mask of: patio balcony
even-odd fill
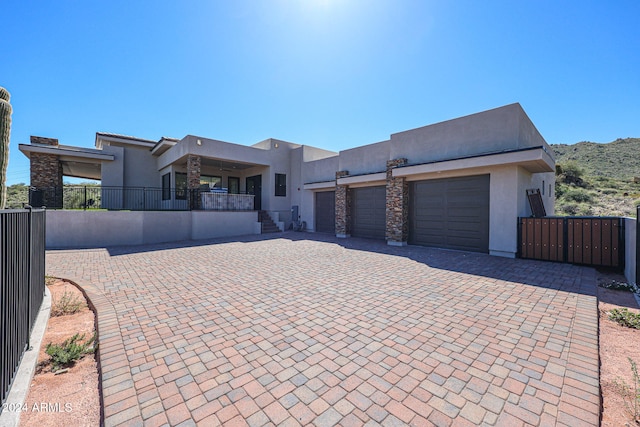
[[[29,205],[36,207],[45,207],[49,209],[84,210],[118,210],[141,211],[178,211],[201,210],[230,211],[254,211],[254,195],[248,194],[231,194],[214,189],[210,191],[168,188],[132,187],[84,186],[66,186],[60,187],[38,188],[31,187],[29,191]]]

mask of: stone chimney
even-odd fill
[[[44,144],[48,145],[57,146],[59,145],[58,139],[52,138],[48,138],[36,136],[30,136],[30,140],[31,144]]]

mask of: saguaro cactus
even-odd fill
[[[6,205],[7,192],[6,179],[6,174],[9,157],[10,132],[12,108],[10,102],[10,93],[4,88],[0,86],[0,209],[4,209]]]

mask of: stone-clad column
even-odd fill
[[[62,208],[63,196],[62,198],[63,186],[63,171],[62,164],[58,156],[53,154],[37,153],[30,153],[30,186],[33,187],[42,194],[42,199],[32,202],[37,204],[41,203],[50,208]],[[42,144],[57,147],[59,144],[58,139],[33,136],[30,137],[31,144]]]
[[[389,245],[398,246],[403,246],[407,244],[408,236],[408,184],[404,177],[393,177],[392,172],[396,167],[406,165],[407,159],[401,158],[387,161],[386,180],[386,240]]]
[[[200,193],[201,161],[201,157],[196,155],[189,154],[187,158],[187,188],[189,195],[191,210],[200,209],[201,204]]]
[[[337,183],[338,179],[343,177],[348,176],[348,171],[338,171],[336,174],[335,203],[335,229],[336,237],[347,238],[345,237],[350,237],[351,208],[350,191],[347,185],[338,185]]]

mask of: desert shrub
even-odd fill
[[[584,170],[580,167],[574,162],[568,162],[563,164],[558,168],[556,168],[556,172],[561,171],[558,177],[561,181],[567,184],[574,184],[580,186],[582,186],[584,182],[583,179],[584,174]]]
[[[587,204],[579,204],[578,206],[577,215],[580,216],[589,216],[593,215],[593,210],[591,206]]]
[[[640,329],[640,314],[632,312],[625,308],[617,309],[617,308],[610,311],[608,316],[610,320],[614,321],[622,326],[629,327],[635,329]]]
[[[623,379],[618,378],[614,383],[618,392],[623,398],[626,410],[637,426],[640,424],[640,377],[636,364],[629,356],[628,359],[631,365],[632,379],[632,384],[628,385]]]
[[[590,193],[582,189],[578,188],[569,188],[564,194],[564,198],[567,200],[579,203],[587,203],[592,201],[593,199]]]
[[[620,290],[624,291],[637,293],[639,290],[636,285],[625,282],[614,280],[610,280],[599,285],[599,286],[607,289],[616,290]]]
[[[51,316],[54,317],[74,314],[81,310],[85,306],[83,301],[79,298],[77,294],[72,293],[65,290],[65,291],[60,297],[53,301],[51,309]]]
[[[76,334],[68,340],[66,340],[60,345],[49,343],[46,347],[46,353],[51,357],[52,369],[54,371],[72,365],[78,360],[82,359],[84,355],[93,353],[95,349],[94,343],[96,338],[95,334],[87,341],[81,342],[85,339],[85,335]]]
[[[563,215],[574,216],[578,214],[578,204],[574,203],[566,203],[564,204],[560,204],[557,209],[561,215]]]

